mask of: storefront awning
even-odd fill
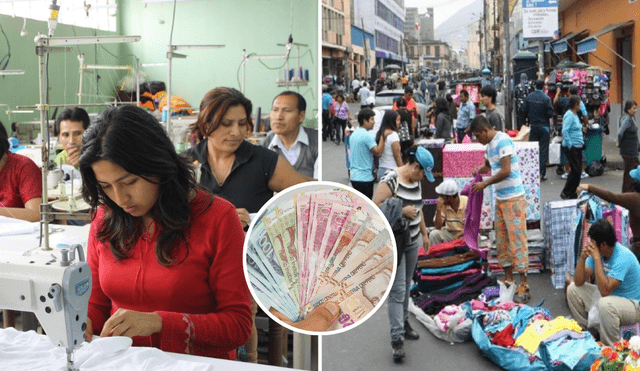
[[[568,49],[568,42],[574,38],[582,34],[587,31],[586,29],[580,31],[571,33],[558,40],[553,43],[553,49],[556,54],[564,52]]]
[[[577,43],[577,54],[582,54],[595,51],[597,47],[598,39],[601,36],[609,32],[611,32],[619,28],[625,27],[633,24],[633,20],[629,20],[624,22],[609,25],[587,38]]]

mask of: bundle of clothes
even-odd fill
[[[478,296],[484,287],[495,285],[495,280],[487,276],[482,267],[482,260],[477,251],[471,249],[463,238],[431,246],[428,251],[420,247],[416,271],[413,280],[418,283],[413,292],[415,304],[422,309],[424,313],[432,315],[437,313],[449,304],[459,304]]]

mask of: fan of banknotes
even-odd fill
[[[366,316],[384,297],[393,273],[395,255],[391,235],[379,215],[368,213],[369,204],[359,196],[342,189],[320,190],[304,192],[299,188],[293,197],[281,197],[287,202],[277,203],[265,212],[253,226],[247,246],[246,264],[249,281],[255,294],[264,307],[275,308],[294,322],[304,319],[312,310],[328,301],[336,302],[340,308],[339,320],[327,331],[346,328]]]

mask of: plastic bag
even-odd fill
[[[590,307],[588,314],[588,323],[587,328],[594,328],[599,326],[599,313],[597,304],[601,297],[601,295],[597,287],[596,287],[592,296]]]
[[[498,280],[499,288],[499,298],[497,299],[497,303],[513,302],[513,298],[516,288],[516,287],[515,283],[512,283],[508,289],[504,283],[505,282],[499,281]]]

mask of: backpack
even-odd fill
[[[603,175],[604,171],[604,167],[602,163],[599,161],[593,161],[585,170],[587,174],[591,177],[599,176]]]
[[[427,89],[427,84],[425,80],[422,80],[421,83],[420,88],[422,91],[426,91]]]
[[[395,195],[388,198],[380,205],[380,210],[381,210],[391,226],[396,244],[397,254],[398,254],[397,265],[400,265],[401,257],[404,252],[406,244],[410,242],[411,238],[409,228],[409,223],[402,215],[402,200],[398,199]]]

